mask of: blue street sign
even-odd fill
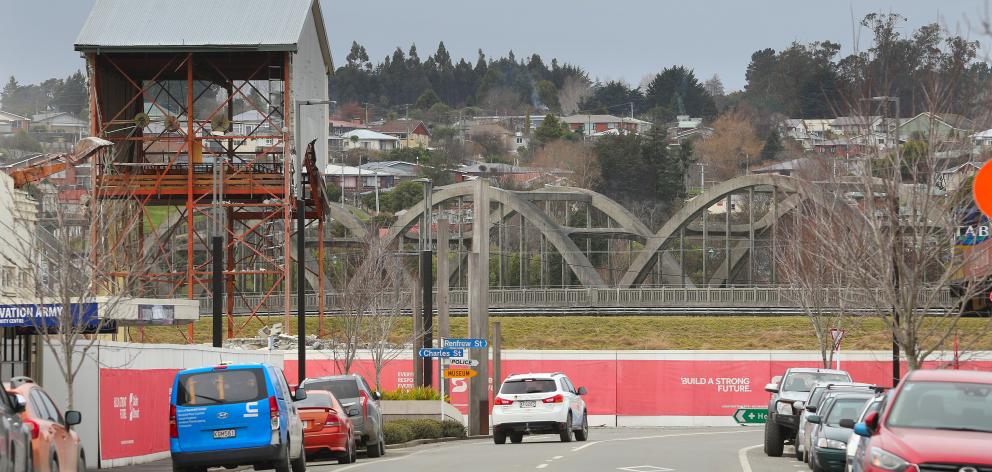
[[[478,338],[467,338],[459,339],[443,339],[443,347],[448,348],[478,349],[483,349],[488,347],[488,343],[486,339]]]
[[[457,349],[423,348],[418,351],[418,355],[421,357],[441,358],[464,357],[464,349]]]

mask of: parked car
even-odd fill
[[[294,402],[306,399],[306,389],[299,388],[292,394],[281,369],[267,364],[223,364],[215,366],[183,370],[177,373],[171,393],[169,418],[170,426],[170,448],[174,472],[202,472],[211,467],[233,467],[250,464],[257,469],[275,468],[277,472],[306,472],[306,460],[302,423]]]
[[[768,456],[779,457],[783,454],[785,441],[795,443],[799,424],[800,414],[809,398],[810,392],[817,383],[826,382],[851,382],[851,377],[847,372],[839,370],[812,368],[791,368],[786,370],[780,381],[767,384],[764,389],[772,394],[768,404],[768,410],[769,416],[764,428],[764,451]]]
[[[850,429],[844,427],[841,423],[845,421],[852,422],[857,418],[859,413],[874,396],[874,392],[831,392],[832,400],[829,405],[821,412],[808,416],[808,422],[819,425],[811,440],[810,459],[809,463],[814,472],[843,472],[846,467],[846,456],[847,442],[850,437]]]
[[[579,441],[587,441],[589,433],[586,405],[582,397],[588,393],[584,387],[575,388],[571,381],[562,373],[539,373],[535,374],[510,375],[504,381],[494,400],[494,405],[492,409],[493,439],[496,444],[504,444],[508,436],[512,443],[520,443],[525,434],[559,434],[561,442],[570,442],[573,438]]]
[[[800,461],[804,461],[808,458],[806,452],[812,450],[811,439],[811,431],[817,426],[807,421],[808,416],[816,413],[818,408],[829,392],[850,391],[874,391],[875,386],[867,384],[848,382],[834,383],[820,382],[811,390],[808,401],[804,403],[803,407],[800,411],[799,425],[797,429],[797,435],[795,447],[796,453],[796,459]]]
[[[306,399],[297,402],[297,407],[304,426],[304,443],[308,456],[315,456],[321,453],[330,453],[337,457],[339,463],[346,464],[354,462],[357,458],[357,448],[353,431],[353,424],[345,409],[330,391],[314,390],[308,390]]]
[[[81,412],[69,410],[63,415],[45,391],[31,379],[27,377],[15,377],[9,380],[8,392],[19,395],[26,400],[26,407],[21,414],[22,419],[31,429],[37,428],[37,434],[32,433],[31,447],[34,470],[38,472],[68,472],[85,471],[85,454],[78,435],[71,427],[81,422]]]
[[[303,380],[302,385],[309,389],[330,391],[339,401],[353,423],[357,436],[359,447],[364,448],[368,457],[379,457],[385,454],[385,442],[379,393],[372,390],[364,378],[356,374],[349,375],[329,376]]]
[[[39,428],[33,421],[22,419],[21,414],[26,408],[26,400],[19,395],[2,390],[0,394],[0,471],[21,472],[29,472],[34,468],[31,456],[32,446],[32,438],[39,434]]]
[[[847,472],[862,472],[861,465],[857,463],[854,459],[857,452],[867,442],[867,438],[864,438],[856,434],[853,430],[854,424],[859,422],[863,422],[865,417],[870,413],[880,411],[883,407],[889,395],[883,394],[872,399],[865,407],[859,415],[857,419],[849,424],[845,422],[841,425],[851,430],[847,444],[846,456]]]
[[[856,424],[853,431],[869,440],[856,453],[855,460],[864,472],[915,471],[928,472],[932,471],[981,472],[992,469],[992,373],[986,372],[951,370],[917,370],[909,373],[892,393],[890,398],[879,412],[868,413],[862,422]]]

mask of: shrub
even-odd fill
[[[402,388],[392,391],[382,392],[382,400],[439,400],[440,397],[438,392],[429,387],[417,387],[412,389]]]
[[[397,421],[388,422],[383,425],[383,431],[385,440],[387,445],[404,443],[414,439],[413,432],[406,422],[401,420]]]
[[[442,436],[444,437],[465,438],[467,435],[465,427],[461,422],[453,420],[445,420],[440,423],[442,431]]]
[[[442,426],[439,421],[430,419],[417,419],[410,422],[410,427],[413,433],[415,439],[434,439],[442,437]]]

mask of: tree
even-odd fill
[[[760,159],[763,161],[770,161],[775,160],[779,153],[784,150],[779,134],[777,130],[773,130],[768,136],[760,153]]]
[[[65,79],[54,91],[52,103],[57,109],[64,112],[68,112],[78,117],[82,115],[83,110],[88,108],[89,97],[87,87],[86,78],[78,69],[74,74]]]
[[[695,147],[696,154],[705,167],[706,177],[721,181],[740,175],[746,164],[747,156],[757,156],[763,146],[756,134],[750,118],[741,111],[734,111],[722,114],[713,124],[713,134],[708,138],[698,141]]]
[[[382,211],[387,211],[393,213],[410,208],[422,200],[424,193],[422,184],[411,181],[406,181],[401,183],[387,192],[383,192],[380,196],[380,207]]]
[[[568,172],[567,177],[571,184],[579,188],[593,189],[598,185],[601,179],[601,173],[596,155],[591,148],[581,143],[557,140],[546,145],[537,151],[533,163],[534,167],[550,170],[558,169]]]
[[[636,115],[644,110],[643,105],[644,97],[640,90],[636,89],[621,81],[610,81],[604,84],[597,83],[592,89],[592,93],[580,101],[578,106],[581,111],[587,113],[601,113],[606,114],[617,108],[629,110],[632,103]]]
[[[9,137],[0,138],[0,148],[39,153],[43,151],[40,143],[23,130],[21,130]]]
[[[563,124],[555,115],[547,114],[541,124],[535,130],[534,135],[534,139],[539,146],[563,138],[569,134],[569,131],[565,128]]]
[[[575,75],[570,75],[563,79],[563,83],[558,92],[558,101],[562,115],[570,115],[576,113],[579,109],[579,104],[584,100],[592,93],[592,89],[588,79]]]
[[[703,83],[703,87],[706,92],[715,99],[725,96],[725,89],[721,79],[718,74],[714,74],[711,78],[707,80]]]
[[[427,110],[440,102],[440,99],[433,89],[428,89],[420,95],[417,99],[415,104],[415,108],[419,110]]]
[[[715,117],[717,110],[714,100],[696,78],[692,70],[682,66],[676,66],[665,69],[654,77],[648,85],[644,102],[657,121],[667,122],[672,120],[678,115],[685,114],[702,117],[709,119]]]

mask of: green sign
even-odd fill
[[[766,423],[768,414],[767,409],[759,408],[739,408],[733,416],[735,420],[738,424],[761,424]]]

